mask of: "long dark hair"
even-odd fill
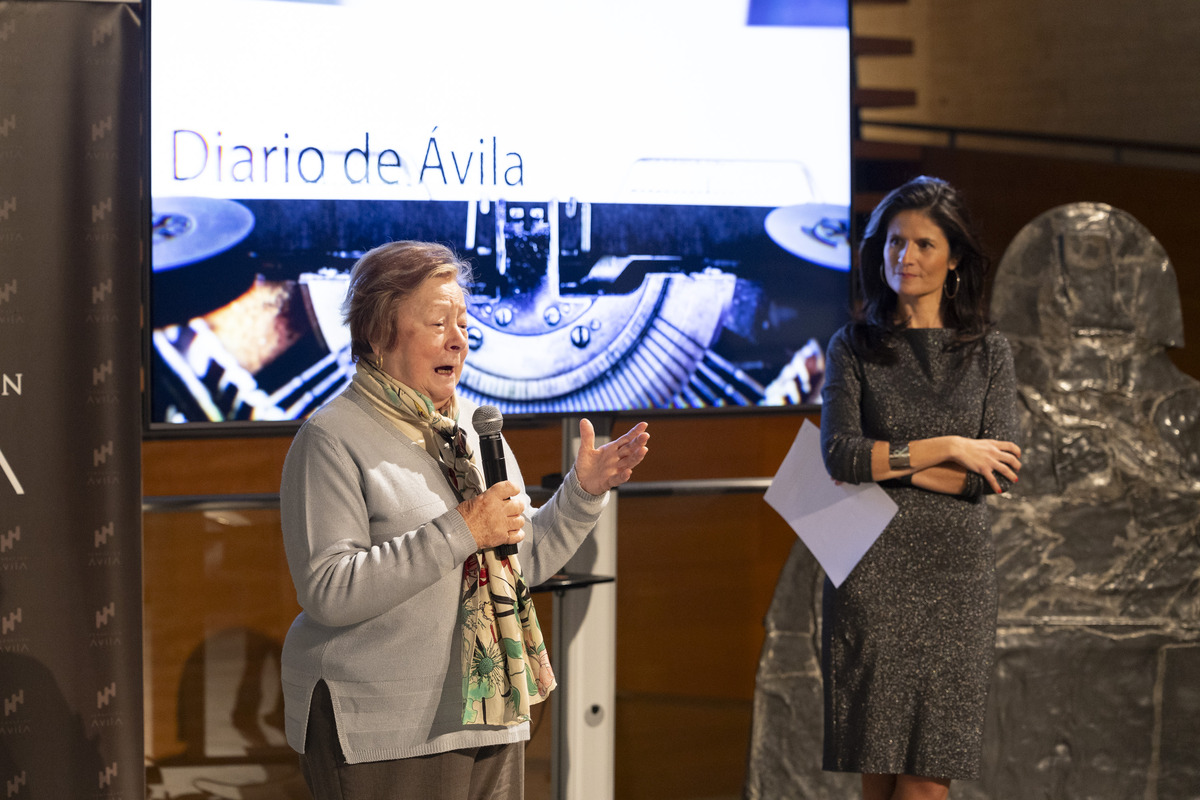
[[[944,325],[955,332],[954,346],[974,344],[988,332],[989,324],[985,291],[990,261],[984,252],[960,193],[946,181],[934,177],[920,176],[889,192],[871,213],[859,250],[859,261],[854,288],[851,344],[861,357],[878,362],[890,361],[889,339],[902,326],[896,323],[897,295],[886,283],[881,272],[889,227],[894,217],[905,210],[925,213],[940,229],[949,243],[950,259],[956,262],[957,290],[952,297],[942,296],[942,317]]]

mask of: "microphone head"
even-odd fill
[[[498,435],[501,431],[503,423],[502,413],[493,405],[483,405],[476,409],[472,418],[473,427],[480,436],[491,436]]]

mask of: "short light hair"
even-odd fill
[[[396,241],[377,246],[363,255],[352,268],[346,297],[342,306],[343,317],[350,330],[352,354],[355,359],[373,355],[372,341],[383,350],[392,349],[398,342],[397,311],[402,302],[414,293],[423,282],[432,277],[452,275],[465,294],[472,280],[471,265],[442,244],[413,241]]]

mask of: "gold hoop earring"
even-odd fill
[[[953,300],[957,295],[961,287],[961,278],[955,269],[951,271],[955,278],[955,285],[953,293],[950,293],[947,289],[948,285],[948,281],[944,282],[943,287],[944,293],[947,299]]]

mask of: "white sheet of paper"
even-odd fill
[[[819,438],[819,429],[806,418],[787,455],[765,493],[765,501],[780,514],[813,554],[835,586],[839,586],[875,541],[897,511],[896,503],[876,484],[836,484],[825,469]]]

